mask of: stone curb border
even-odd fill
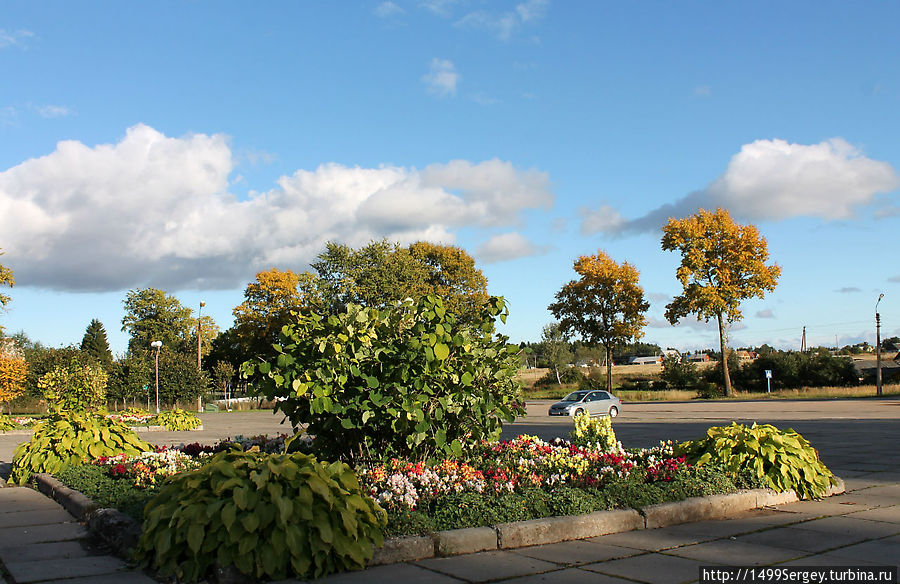
[[[386,539],[384,547],[376,549],[368,565],[373,566],[438,557],[444,557],[493,550],[509,549],[528,546],[549,544],[641,529],[650,529],[683,523],[726,518],[751,509],[785,504],[799,501],[797,494],[792,490],[779,493],[770,489],[755,489],[730,494],[691,498],[681,501],[648,506],[639,511],[632,509],[594,512],[586,515],[554,517],[502,524],[496,526],[442,531],[426,536],[409,536]],[[825,497],[845,493],[845,481],[836,477],[837,484],[826,491]]]
[[[375,549],[368,566],[375,566],[438,557],[445,557],[492,550],[499,550],[556,543],[629,531],[655,528],[691,522],[727,518],[748,510],[791,503],[800,500],[793,489],[780,493],[770,489],[756,489],[647,506],[639,511],[632,509],[601,511],[583,515],[554,517],[507,523],[489,527],[468,528],[443,531],[424,536],[405,536],[386,539],[383,547]],[[103,539],[118,555],[126,557],[136,544],[141,532],[141,526],[137,521],[115,509],[100,509],[85,495],[66,486],[49,474],[36,474],[33,479],[40,491],[58,502],[78,520],[86,523],[89,530]],[[836,476],[836,484],[826,491],[825,497],[845,493],[845,482]]]

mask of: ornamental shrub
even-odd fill
[[[278,399],[275,408],[289,418],[293,425],[308,424],[307,432],[317,437],[313,445],[327,457],[357,462],[394,456],[421,460],[440,455],[460,456],[466,444],[499,438],[502,422],[511,422],[524,408],[516,376],[519,347],[507,344],[508,337],[495,334],[495,318],[505,322],[507,311],[504,299],[495,297],[480,308],[479,317],[462,324],[444,308],[441,299],[429,295],[416,303],[410,300],[386,310],[349,305],[342,314],[325,317],[311,312],[300,313],[295,322],[282,328],[279,344],[273,345],[278,357],[268,362],[244,363],[243,375],[260,377],[258,388],[268,400]]]
[[[684,454],[689,462],[695,464],[721,463],[732,473],[739,473],[748,468],[758,477],[765,480],[767,486],[778,491],[794,489],[802,500],[823,497],[827,488],[835,483],[834,475],[819,459],[817,451],[799,434],[792,429],[782,431],[771,425],[756,425],[750,427],[734,422],[730,426],[709,427],[706,437],[678,445],[675,452]]]
[[[622,445],[617,441],[609,415],[597,418],[593,418],[587,414],[583,413],[575,416],[574,421],[575,429],[570,434],[571,441],[578,446],[593,448],[600,452],[617,452],[622,450]]]
[[[18,397],[24,393],[28,369],[27,363],[21,353],[14,344],[8,342],[0,344],[0,413],[2,413],[2,404]]]
[[[97,409],[105,405],[107,375],[99,364],[82,364],[72,360],[68,364],[57,366],[42,376],[38,382],[38,387],[43,391],[45,399],[51,404],[55,404],[61,409],[83,408],[90,409]]]
[[[142,534],[136,550],[136,559],[144,565],[154,565],[164,577],[173,575],[181,582],[197,582],[218,567],[225,569],[231,566],[247,576],[279,580],[289,577],[317,578],[335,571],[364,568],[373,553],[373,545],[382,545],[386,514],[373,500],[363,494],[353,471],[343,463],[326,464],[301,453],[268,455],[251,452],[228,451],[217,454],[200,469],[179,474],[169,480],[146,506]]]
[[[14,452],[11,481],[21,485],[25,484],[33,473],[55,473],[64,468],[83,464],[86,459],[93,459],[122,453],[135,454],[153,449],[125,425],[82,410],[66,410],[54,409],[46,419],[37,424],[30,441],[21,443]]]
[[[151,424],[162,426],[171,431],[186,431],[195,429],[201,425],[201,421],[197,416],[192,413],[177,408],[171,411],[166,411],[162,412],[151,419]]]

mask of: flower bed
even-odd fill
[[[35,418],[24,416],[16,416],[0,415],[0,431],[24,430],[32,427],[37,420]]]

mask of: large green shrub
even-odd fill
[[[792,429],[782,431],[771,425],[754,425],[750,428],[735,422],[728,426],[712,427],[707,430],[707,437],[677,445],[676,452],[685,455],[690,463],[701,465],[711,463],[722,463],[730,472],[739,473],[748,469],[757,476],[765,480],[768,486],[778,491],[794,489],[802,500],[822,497],[829,486],[835,484],[834,475],[819,459],[817,451],[799,434]]]
[[[384,511],[360,490],[355,473],[344,463],[324,464],[305,454],[266,454],[231,451],[218,454],[199,470],[180,473],[160,488],[158,495],[146,504],[144,526],[135,557],[144,565],[154,564],[163,576],[174,575],[182,582],[196,582],[218,566],[224,568],[233,565],[239,572],[253,577],[279,580],[287,577],[316,578],[335,571],[364,568],[373,551],[373,545],[383,545],[382,529],[386,522]]]
[[[64,365],[57,366],[42,376],[38,382],[39,388],[43,391],[45,399],[61,408],[67,409],[76,408],[96,409],[105,406],[107,375],[100,365],[95,363],[83,364],[73,360]]]
[[[122,453],[135,454],[153,449],[150,445],[142,440],[126,426],[83,410],[62,410],[56,409],[44,420],[37,425],[30,441],[19,444],[14,454],[11,477],[12,483],[25,484],[33,473],[54,473],[66,467],[81,465],[87,459],[93,459]]]
[[[690,361],[687,356],[675,355],[670,355],[665,357],[660,375],[660,379],[664,381],[674,389],[694,389],[700,382],[700,375],[696,364]]]
[[[499,437],[502,423],[525,411],[516,379],[518,347],[507,344],[507,337],[493,334],[495,317],[504,322],[508,311],[502,298],[493,298],[481,308],[480,317],[463,325],[447,312],[439,298],[428,296],[415,303],[408,301],[386,310],[349,305],[343,314],[325,317],[312,313],[302,313],[294,324],[283,326],[276,358],[272,362],[244,363],[244,375],[263,377],[258,385],[268,400],[280,398],[276,405],[295,425],[308,424],[307,432],[316,436],[315,446],[327,456],[353,461],[377,459],[392,456],[423,459],[437,455],[460,455],[464,444]]]
[[[186,431],[195,429],[201,425],[201,421],[197,416],[192,413],[177,408],[173,410],[161,412],[151,419],[151,424],[162,426],[171,431]]]

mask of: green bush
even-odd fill
[[[559,382],[557,378],[556,370],[551,369],[533,384],[534,387],[550,387],[559,385],[559,383],[569,385],[582,383],[586,378],[582,371],[575,367],[564,367],[559,370]]]
[[[69,466],[81,465],[86,460],[123,453],[136,454],[153,449],[126,426],[91,413],[79,410],[55,410],[44,420],[37,425],[30,441],[19,445],[14,453],[11,481],[21,485],[26,483],[33,473],[55,473]]]
[[[57,406],[62,409],[82,408],[89,409],[98,409],[105,404],[107,375],[99,364],[83,364],[72,361],[67,364],[56,367],[42,376],[38,382],[39,386],[48,402]]]
[[[308,424],[307,432],[317,437],[315,447],[325,456],[356,462],[394,456],[421,460],[440,455],[459,456],[465,444],[498,438],[503,422],[510,422],[525,409],[516,379],[519,347],[508,345],[506,336],[495,335],[495,318],[505,322],[507,311],[503,298],[491,298],[480,310],[480,317],[464,324],[444,309],[440,299],[429,295],[415,304],[409,301],[385,310],[349,305],[343,314],[324,317],[314,313],[302,313],[295,323],[283,326],[276,358],[272,362],[244,363],[244,376],[263,376],[258,385],[269,401],[280,397],[275,409],[284,413],[294,425]]]
[[[1,414],[0,415],[0,431],[6,431],[13,430],[21,428],[19,425],[12,421],[11,417]]]
[[[663,367],[659,378],[674,389],[691,389],[696,387],[700,382],[700,375],[695,363],[691,362],[686,356],[670,355],[663,360]]]
[[[170,431],[186,431],[195,429],[201,425],[201,421],[197,416],[192,413],[177,408],[173,410],[161,412],[151,419],[150,424],[155,425],[163,426]]]
[[[143,530],[135,556],[145,566],[153,563],[163,576],[176,576],[179,581],[195,582],[207,576],[217,565],[224,568],[233,565],[239,572],[252,577],[278,580],[290,577],[317,578],[335,571],[364,568],[373,551],[373,545],[383,545],[382,529],[386,522],[385,512],[361,491],[355,473],[344,463],[324,464],[305,454],[266,454],[231,451],[217,454],[202,468],[173,476],[146,506]]]
[[[684,454],[690,463],[700,465],[711,463],[722,463],[731,473],[739,473],[748,469],[758,477],[765,480],[767,486],[778,491],[794,489],[802,500],[822,497],[829,486],[835,484],[834,475],[819,459],[817,451],[799,434],[792,429],[782,431],[772,425],[754,425],[750,428],[735,422],[728,426],[710,427],[705,438],[679,444],[675,452]]]

